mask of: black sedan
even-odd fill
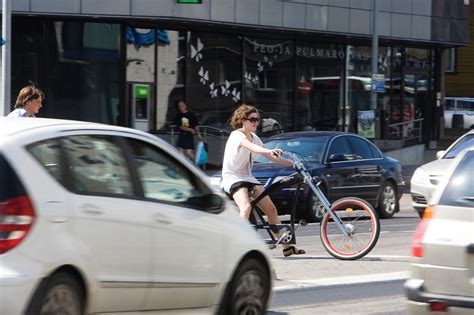
[[[299,152],[305,160],[307,167],[313,176],[317,176],[321,182],[319,186],[331,203],[343,197],[353,196],[364,199],[372,204],[377,210],[381,218],[389,218],[399,211],[399,201],[403,192],[404,182],[402,178],[400,162],[383,154],[376,146],[366,139],[355,134],[342,132],[310,131],[312,132],[295,132],[278,134],[265,140],[264,145],[268,148],[279,148],[285,151]],[[284,167],[270,162],[262,156],[254,163],[253,174],[262,184],[268,185],[294,172],[291,168]],[[303,187],[299,195],[296,210],[297,218],[305,218],[312,222],[319,220],[321,206],[307,187]],[[281,191],[273,193],[271,196],[277,207],[280,214],[290,213],[294,194],[296,188],[287,188]]]

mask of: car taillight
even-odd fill
[[[416,230],[413,236],[412,243],[412,255],[415,257],[423,257],[424,254],[423,249],[422,243],[424,235],[431,219],[433,215],[434,208],[432,207],[427,207],[424,211],[423,217],[421,221],[418,225]]]
[[[35,214],[32,203],[27,196],[17,196],[0,202],[0,254],[3,254],[16,246],[24,239],[34,222]]]

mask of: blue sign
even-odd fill
[[[6,41],[2,38],[0,38],[0,46],[2,46],[6,44]]]
[[[372,79],[372,91],[376,92],[377,93],[384,93],[385,91],[385,82],[384,75],[382,74],[373,74]]]

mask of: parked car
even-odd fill
[[[92,123],[48,119],[0,118],[0,314],[68,314],[158,311],[177,309],[179,313],[232,314],[245,310],[254,314],[263,314],[270,298],[272,283],[272,268],[266,245],[248,223],[240,218],[235,208],[211,188],[205,175],[167,143],[149,134],[131,129]]]
[[[471,130],[462,136],[449,146],[447,150],[437,152],[437,158],[436,160],[423,165],[417,168],[411,178],[410,187],[412,201],[412,205],[419,215],[421,217],[431,198],[435,189],[441,181],[450,165],[452,164],[453,160],[460,152],[466,148],[474,145],[474,130]]]
[[[401,165],[399,161],[386,156],[374,145],[366,139],[355,134],[342,132],[328,131],[286,132],[268,138],[263,142],[266,148],[279,148],[285,151],[298,152],[303,156],[312,175],[320,178],[321,182],[319,186],[331,202],[343,197],[352,196],[364,199],[371,203],[378,211],[381,218],[389,218],[399,211],[399,200],[402,196],[404,184],[401,173]],[[284,167],[268,161],[262,155],[253,166],[253,174],[262,184],[267,185],[277,181],[294,172],[292,168]],[[308,187],[304,187],[297,202],[296,214],[298,218],[305,218],[312,222],[320,220],[320,210],[322,206],[313,196]],[[290,213],[295,187],[282,190],[271,195],[272,199],[275,203],[280,214]],[[214,176],[220,177],[220,173]]]
[[[415,259],[411,266],[411,275],[405,284],[406,294],[408,301],[408,310],[410,314],[428,314],[435,313],[474,314],[474,284],[473,280],[474,266],[474,148],[461,152],[450,166],[442,182],[437,189],[432,199],[432,205],[426,209],[422,220],[419,224],[413,237],[412,254]]]

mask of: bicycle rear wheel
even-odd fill
[[[320,229],[320,235],[323,245],[329,254],[336,258],[343,260],[356,260],[368,254],[376,244],[378,240],[380,231],[380,223],[377,215],[372,206],[362,199],[356,198],[343,198],[338,200],[331,205],[331,210],[338,216],[349,232],[349,235],[345,235],[341,229],[331,217],[329,213],[325,214],[321,222]]]

